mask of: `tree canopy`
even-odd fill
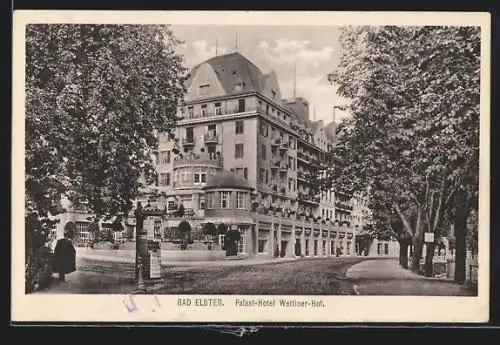
[[[39,231],[53,226],[51,217],[63,211],[60,206],[61,196],[67,196],[72,203],[87,201],[91,212],[99,216],[111,217],[118,214],[127,215],[141,187],[157,179],[151,156],[158,144],[156,132],[171,133],[176,123],[176,108],[183,101],[185,73],[181,56],[174,51],[179,43],[165,25],[74,25],[53,24],[49,25],[28,25],[26,29],[26,171],[25,178],[27,231]]]
[[[476,198],[478,187],[479,145],[479,112],[480,30],[475,27],[405,27],[385,26],[381,27],[347,27],[341,29],[342,54],[338,68],[328,78],[336,85],[341,96],[350,100],[350,104],[344,108],[352,115],[338,126],[337,142],[328,158],[327,176],[323,187],[348,186],[356,192],[368,195],[374,220],[383,229],[390,229],[399,237],[414,237],[417,247],[422,245],[424,231],[440,234],[446,231],[452,221],[448,216],[454,212],[454,201],[459,191],[466,191],[468,200]],[[403,226],[393,227],[395,217]],[[415,262],[420,259],[418,247]]]

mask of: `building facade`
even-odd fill
[[[253,190],[251,198],[253,230],[257,241],[254,246],[241,245],[241,254],[277,256],[315,256],[335,254],[338,246],[343,255],[355,254],[355,226],[362,223],[361,218],[355,219],[352,194],[333,191],[318,193],[314,185],[319,173],[317,163],[324,159],[334,140],[334,125],[309,120],[309,102],[302,98],[282,99],[276,73],[264,74],[251,62],[238,52],[212,58],[194,67],[187,82],[187,92],[184,106],[179,107],[178,115],[181,119],[177,124],[174,139],[159,133],[159,146],[155,156],[159,180],[154,192],[161,196],[168,209],[174,212],[180,202],[197,227],[202,225],[207,214],[213,212],[213,206],[204,189],[208,178],[229,170],[242,177]],[[169,219],[165,226],[174,228],[180,220]],[[248,240],[249,236],[243,236],[242,242]]]
[[[162,225],[165,233],[172,233],[182,220],[188,220],[192,228],[201,230],[206,223],[225,223],[238,229],[242,234],[238,250],[241,255],[279,257],[346,255],[357,255],[356,233],[363,224],[366,203],[348,192],[339,190],[319,193],[315,184],[321,172],[318,162],[322,162],[335,141],[335,123],[325,124],[321,121],[310,121],[309,104],[305,98],[282,99],[276,73],[263,74],[258,67],[239,53],[233,53],[212,58],[193,67],[186,85],[185,105],[178,107],[178,121],[173,138],[163,133],[158,133],[159,145],[154,158],[159,178],[157,185],[148,187],[137,201],[154,203],[156,207],[167,210]],[[239,187],[246,191],[244,201],[239,200],[241,192],[229,189],[213,189],[206,181],[219,178],[233,180],[232,174],[241,178]],[[64,217],[78,222],[77,235],[83,239],[87,238],[85,221],[89,222],[87,212],[75,210]],[[124,229],[133,233],[136,221],[132,218],[124,219]],[[227,219],[228,206],[234,215],[230,223],[216,214],[223,212]],[[63,235],[64,219],[58,227],[58,237]],[[177,211],[181,203],[184,211],[181,216]],[[239,209],[242,201],[245,210]]]

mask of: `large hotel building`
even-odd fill
[[[156,166],[159,177],[157,185],[148,189],[140,201],[146,204],[148,199],[162,209],[166,207],[168,214],[162,222],[164,236],[173,233],[181,220],[188,220],[195,231],[201,231],[207,223],[222,224],[241,232],[238,250],[241,255],[280,257],[336,255],[339,248],[343,255],[355,255],[357,251],[356,236],[367,214],[365,201],[338,190],[316,194],[312,188],[315,177],[315,164],[323,159],[335,140],[335,122],[325,124],[321,121],[310,121],[308,101],[300,97],[282,99],[276,73],[263,74],[259,68],[238,52],[214,57],[194,67],[190,73],[184,105],[178,109],[179,120],[175,132],[175,139],[169,139],[167,135],[159,134],[159,145],[156,154]],[[76,221],[81,237],[85,237],[86,218],[73,214],[70,219]],[[181,202],[184,208],[184,214],[181,218],[175,213]],[[134,220],[129,218],[126,225],[129,231],[133,231]],[[221,243],[221,235],[215,241]]]

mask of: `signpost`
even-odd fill
[[[427,243],[433,243],[434,241],[434,233],[428,232],[427,231],[424,235],[424,241]]]

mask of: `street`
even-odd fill
[[[354,266],[347,272],[346,277],[353,285],[356,292],[360,295],[396,295],[419,296],[477,296],[477,286],[463,285],[455,284],[452,279],[432,278],[421,276],[399,266],[396,259],[385,259],[383,260],[367,260]]]
[[[306,259],[290,261],[278,261],[264,264],[239,266],[205,266],[201,267],[183,266],[162,267],[163,287],[154,292],[158,294],[242,294],[283,295],[301,294],[308,295],[355,295],[352,285],[345,278],[345,271],[353,265],[362,261],[362,258],[327,258],[325,259]],[[77,293],[81,294],[110,293],[128,293],[134,291],[134,265],[129,263],[116,263],[79,259],[77,272],[68,275],[67,282],[62,283],[55,281],[53,285],[46,293]]]

